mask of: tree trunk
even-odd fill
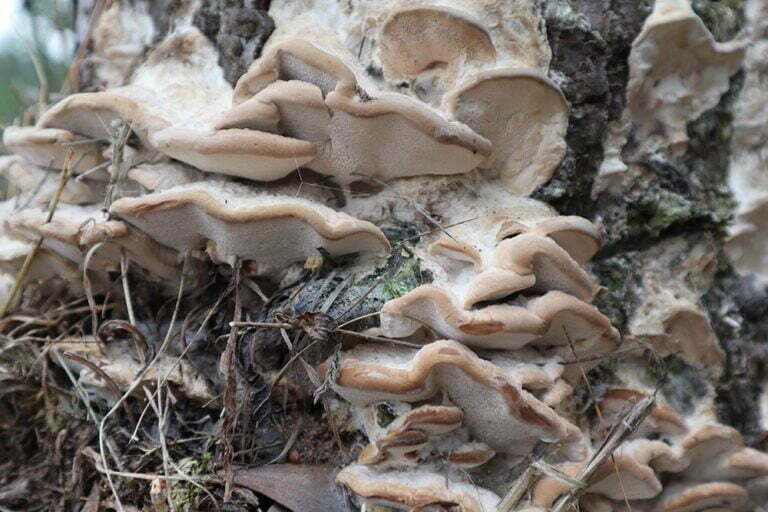
[[[115,301],[109,312],[85,315],[77,336],[104,342],[102,351],[49,356],[58,385],[91,393],[95,417],[67,421],[69,426],[105,419],[108,450],[95,433],[81,440],[68,438],[62,467],[69,468],[86,445],[95,466],[176,478],[162,485],[94,472],[68,475],[68,492],[44,496],[76,510],[87,491],[120,507],[214,507],[207,494],[178,475],[221,475],[221,481],[201,480],[216,500],[247,509],[283,506],[304,511],[368,507],[450,510],[560,510],[579,501],[583,510],[703,510],[766,510],[768,458],[764,453],[768,423],[768,238],[766,139],[768,4],[765,0],[527,0],[427,3],[421,8],[393,1],[158,0],[77,3],[77,34],[83,49],[70,77],[71,94],[108,91],[139,106],[68,107],[75,114],[45,114],[37,124],[100,140],[101,127],[80,122],[94,111],[104,120],[106,185],[77,180],[105,192],[109,218],[137,236],[126,242],[105,228],[89,238],[78,230],[76,284],[56,289],[34,265],[14,306],[27,315],[50,315],[52,289],[96,305]],[[599,452],[601,440],[629,413],[648,415],[611,454]],[[57,237],[30,214],[7,232],[30,243]],[[119,428],[130,431],[145,405],[150,408],[139,435],[147,447],[161,447],[144,462]],[[168,259],[184,261],[185,274],[151,275]],[[83,193],[69,182],[57,201],[82,204]],[[27,146],[10,144],[5,144],[32,167]],[[149,347],[126,359],[133,338]],[[64,333],[45,326],[43,338],[64,340]],[[168,251],[148,264],[140,251]],[[158,400],[144,396],[163,377]],[[647,396],[656,397],[648,411],[636,410]],[[101,227],[95,212],[81,218]],[[107,244],[87,258],[97,240]],[[42,242],[43,257],[57,250]],[[84,287],[78,276],[94,270]],[[57,269],[53,281],[69,282]]]

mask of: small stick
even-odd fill
[[[405,346],[412,348],[420,349],[424,346],[399,340],[383,337],[370,335],[354,331],[343,329],[335,329],[334,332],[338,332],[344,334],[372,341],[376,341],[388,343]]]
[[[609,357],[622,356],[622,355],[638,351],[639,350],[644,350],[644,347],[630,347],[624,349],[601,355],[581,358],[575,358],[572,360],[562,361],[561,364],[566,365],[577,364],[587,362],[591,362],[605,359]]]
[[[225,475],[224,503],[231,501],[234,479],[233,461],[234,457],[234,449],[232,443],[232,437],[235,431],[237,416],[236,398],[237,386],[235,364],[238,336],[238,328],[236,324],[230,330],[225,350],[222,354],[219,371],[225,375],[225,387],[223,401],[223,414],[222,437],[224,446],[223,455],[223,463]],[[239,291],[241,270],[241,261],[236,261],[234,267],[234,323],[239,322],[242,308]]]
[[[125,123],[122,123],[112,143],[112,152],[111,165],[109,166],[110,180],[107,186],[104,203],[104,210],[108,211],[114,199],[115,194],[122,178],[123,158],[123,151],[126,144],[131,133],[131,126]]]
[[[292,324],[286,323],[262,322],[238,321],[233,321],[229,323],[229,327],[257,327],[268,328],[291,329],[294,327]]]
[[[79,46],[74,59],[67,73],[66,80],[62,88],[63,92],[65,90],[70,93],[75,93],[79,92],[79,75],[80,67],[90,47],[90,41],[98,21],[106,5],[106,0],[98,0],[93,10],[89,21],[87,30]]]
[[[579,369],[586,386],[589,395],[591,399],[595,404],[595,410],[601,423],[605,420],[600,407],[596,399],[591,385],[584,369],[582,365]],[[619,485],[624,496],[624,500],[627,507],[631,512],[632,509],[626,493],[619,468],[616,463],[614,455],[611,452],[610,456],[614,471],[616,475]],[[575,360],[578,360],[578,358],[574,344],[569,335],[567,329],[563,325],[563,331],[568,342],[570,349]]]
[[[530,463],[504,497],[498,507],[498,512],[509,512],[518,504],[529,487],[532,480],[537,470]]]
[[[655,403],[655,393],[637,402],[630,410],[612,429],[601,446],[585,467],[575,479],[586,485],[599,467],[630,434],[634,432],[649,414]],[[564,512],[571,503],[579,494],[580,489],[573,489],[558,500],[551,512]]]
[[[107,161],[93,167],[79,174],[75,179],[75,181],[80,182],[84,180],[87,176],[99,170],[105,169],[111,165],[111,161]]]
[[[49,87],[48,80],[44,67],[35,51],[24,37],[18,36],[33,65],[38,82],[37,117],[41,116],[48,101],[48,91]]]
[[[332,331],[372,341],[377,341],[406,346],[412,348],[422,348],[422,345],[415,344],[395,339],[370,335],[346,329],[337,328]],[[296,326],[288,323],[264,322],[230,322],[230,327],[257,327],[283,329],[292,329]]]
[[[432,234],[440,230],[440,228],[436,228],[431,230],[424,232],[418,234],[404,239],[399,240],[393,245],[397,246],[409,241]],[[473,217],[468,219],[449,224],[444,226],[445,229],[449,228],[464,224],[478,219],[481,217]]]
[[[120,260],[121,270],[121,277],[127,311],[131,325],[135,326],[136,324],[129,284],[128,279],[128,263],[126,258],[124,249],[121,249],[121,256]]]
[[[0,309],[0,319],[5,317],[21,287],[24,279],[30,268],[33,260],[43,241],[43,237],[41,236],[28,254],[17,276],[13,286],[5,301]],[[70,167],[74,152],[70,149],[66,155],[58,186],[50,202],[48,215],[46,219],[46,223],[50,223],[60,200],[63,190],[70,176]]]

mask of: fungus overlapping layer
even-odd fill
[[[384,253],[389,250],[389,244],[383,233],[375,226],[302,198],[254,193],[245,187],[229,184],[206,181],[173,188],[133,198],[121,198],[112,205],[110,212],[126,220],[162,244],[183,252],[207,251],[214,261],[233,264],[235,260],[252,261],[266,269],[278,269],[316,254],[317,248],[322,248],[333,256],[361,252]]]
[[[9,225],[8,221],[20,207],[24,197],[12,198],[0,203],[0,272],[8,276],[15,276],[22,266],[29,253],[33,250],[34,242],[12,230]],[[44,282],[54,278],[59,278],[65,281],[74,282],[73,287],[78,290],[79,277],[77,265],[55,253],[41,248],[32,262],[25,278],[27,282],[34,281],[40,281]]]
[[[387,400],[401,401],[412,403],[425,401],[442,392],[463,411],[463,421],[477,441],[485,443],[495,450],[514,454],[527,453],[531,443],[541,439],[547,442],[580,440],[580,431],[527,391],[501,368],[480,358],[469,349],[455,341],[443,340],[428,344],[419,351],[386,347],[386,360],[381,361],[385,346],[360,346],[343,355],[335,382],[335,390],[344,398],[354,404],[364,406]],[[477,396],[484,396],[482,403],[478,403]]]
[[[35,129],[101,140],[115,137],[116,125],[128,125],[146,152],[143,159],[157,158],[156,152],[210,172],[264,181],[279,180],[302,166],[332,177],[343,186],[370,177],[385,180],[424,175],[462,175],[479,168],[517,195],[527,194],[550,179],[565,152],[563,139],[568,122],[568,107],[557,86],[545,77],[547,54],[531,63],[516,39],[538,40],[537,17],[526,10],[499,5],[478,11],[466,5],[425,5],[416,7],[391,3],[373,8],[369,14],[382,20],[373,53],[390,79],[402,75],[419,82],[436,70],[432,86],[418,86],[430,90],[429,99],[407,94],[365,72],[361,54],[347,37],[335,37],[326,15],[328,6],[315,5],[275,30],[262,55],[240,79],[234,89],[225,81],[214,49],[194,27],[174,32],[153,49],[125,84],[100,92],[75,94],[61,101],[42,116]],[[531,32],[500,30],[495,24],[485,27],[489,10],[518,17],[519,27]],[[51,149],[35,147],[38,166]],[[272,6],[275,15],[294,8],[278,3]]]
[[[421,5],[416,7],[395,3],[364,7],[365,29],[372,19],[381,20],[380,33],[371,34],[375,48],[357,46],[359,30],[342,31],[336,39],[327,25],[327,5],[308,5],[285,26],[279,20],[295,12],[296,4],[275,2],[271,10],[278,21],[276,32],[272,35],[263,54],[240,79],[235,89],[235,107],[220,118],[218,127],[240,126],[271,131],[313,142],[318,155],[305,166],[345,183],[360,180],[358,173],[386,180],[406,176],[432,174],[464,174],[476,168],[488,169],[516,194],[526,194],[549,179],[562,158],[569,110],[557,86],[545,78],[538,66],[522,65],[517,54],[507,53],[509,39],[499,39],[476,18],[470,6]],[[389,80],[411,80],[425,95],[411,95],[363,70],[380,66]],[[369,132],[390,136],[368,137]]]
[[[32,164],[17,156],[0,157],[0,175],[5,177],[12,186],[28,197],[28,201],[33,204],[47,204],[55,193],[58,185],[58,173]],[[61,192],[60,201],[64,203],[77,204],[87,204],[97,202],[103,197],[105,190],[105,182],[93,180],[75,180],[68,180]]]
[[[73,151],[72,163],[69,170],[74,174],[78,174],[94,168],[106,161],[102,154],[103,149],[98,142],[89,142],[86,137],[77,135],[67,130],[55,128],[25,127],[10,126],[3,130],[3,144],[12,152],[30,164],[46,168],[59,169],[63,167],[66,155],[69,150]]]
[[[758,505],[761,494],[757,492],[751,493],[749,489],[757,487],[768,472],[768,454],[746,446],[740,434],[734,428],[715,423],[688,425],[679,415],[671,414],[666,405],[658,405],[651,411],[651,421],[615,451],[613,457],[604,461],[592,478],[585,493],[601,496],[609,501],[607,510],[624,510],[622,501],[628,500],[632,509],[662,512],[707,510],[717,504],[731,510],[752,510],[750,506]],[[570,485],[563,480],[548,476],[540,480],[534,489],[533,504],[542,507],[550,507],[560,495],[570,490]],[[630,405],[646,395],[634,390],[616,389],[609,392],[603,403],[608,411],[623,401]],[[559,468],[568,475],[576,476],[585,463],[568,463]],[[648,436],[661,436],[661,440],[650,440]]]
[[[427,250],[437,279],[387,303],[382,310],[382,329],[386,335],[394,337],[410,336],[425,326],[441,336],[458,340],[476,348],[517,349],[530,344],[547,347],[567,347],[569,339],[592,350],[609,349],[617,339],[617,334],[608,321],[590,302],[598,290],[595,280],[579,265],[591,258],[600,243],[597,229],[584,219],[575,217],[543,217],[518,220],[512,215],[498,213],[451,229],[449,234],[439,233]]]
[[[108,219],[98,206],[81,206],[60,204],[52,220],[47,222],[48,212],[40,208],[27,208],[8,217],[8,227],[14,233],[29,240],[44,239],[41,246],[83,269],[87,253],[94,244],[103,243],[103,247],[94,253],[87,270],[102,272],[119,269],[121,253],[156,279],[177,279],[178,273],[176,253],[159,245],[142,232],[133,229],[122,221]]]
[[[370,344],[356,346],[344,352],[335,367],[329,360],[321,369],[332,376],[334,390],[358,410],[371,444],[362,451],[356,465],[343,470],[338,479],[366,503],[410,503],[412,483],[404,479],[402,470],[416,466],[421,471],[449,467],[449,488],[464,480],[461,471],[481,469],[498,460],[528,456],[537,443],[550,444],[558,459],[577,464],[585,457],[586,439],[559,407],[573,390],[569,382],[573,376],[560,361],[612,352],[618,341],[618,333],[591,302],[599,288],[593,277],[582,267],[600,247],[599,230],[584,218],[559,216],[546,209],[522,202],[515,208],[482,210],[476,220],[438,231],[419,246],[418,255],[436,279],[386,303],[381,314],[381,334],[425,345],[419,349]],[[406,404],[406,410],[384,429],[372,425],[370,410],[382,403]],[[462,413],[437,432],[429,422],[454,412]],[[477,502],[460,503],[459,497],[446,494],[444,503],[456,503],[460,510],[476,510]],[[432,342],[423,332],[449,339]],[[399,501],[391,490],[401,481]]]

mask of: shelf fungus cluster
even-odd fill
[[[638,430],[601,464],[590,481],[583,503],[590,510],[600,510],[657,512],[708,511],[722,510],[735,511],[759,510],[768,498],[766,483],[768,472],[768,454],[746,446],[742,437],[734,428],[711,421],[685,419],[668,406],[659,403],[652,409],[648,418]],[[606,392],[600,404],[603,411],[603,430],[600,425],[592,434],[599,438],[607,428],[621,417],[622,412],[646,396],[646,392],[634,389],[614,388]],[[571,488],[563,481],[547,475],[537,483],[531,496],[535,506],[546,509]],[[584,462],[561,464],[557,469],[573,477],[583,468]]]
[[[357,59],[350,33],[335,37],[327,7],[322,2],[277,28],[261,54],[232,90],[217,64],[215,50],[195,27],[174,34],[155,48],[127,84],[101,92],[73,94],[45,113],[34,128],[14,128],[5,135],[5,145],[38,166],[60,165],[63,156],[62,141],[79,136],[94,139],[109,138],[112,122],[129,125],[141,150],[134,157],[144,160],[167,156],[208,172],[264,181],[278,180],[302,167],[330,177],[342,185],[371,178],[383,180],[426,175],[462,175],[477,170],[488,179],[500,179],[513,194],[526,194],[549,180],[564,154],[569,108],[558,87],[546,77],[547,52],[539,48],[538,21],[528,13],[519,21],[532,33],[526,42],[500,38],[459,1],[456,6],[435,5],[416,7],[392,3],[386,12],[369,12],[363,26],[377,19],[376,47],[369,63]],[[80,166],[91,169],[102,154],[86,144],[77,149],[90,155]],[[296,8],[289,2],[275,2],[272,9],[277,20],[281,11]],[[542,55],[533,62],[523,50],[535,46]],[[403,89],[430,90],[426,99]]]
[[[602,289],[588,267],[601,245],[600,227],[581,217],[561,215],[528,195],[550,180],[565,154],[569,107],[558,86],[548,78],[550,53],[539,1],[467,0],[340,2],[333,0],[272,0],[269,13],[277,26],[261,53],[234,85],[225,79],[215,46],[194,26],[180,22],[160,41],[144,8],[113,2],[93,32],[98,78],[107,89],[68,95],[41,114],[33,126],[5,128],[2,141],[11,155],[0,158],[0,172],[13,196],[0,203],[0,300],[57,287],[75,295],[124,294],[120,281],[129,274],[150,282],[159,294],[173,295],[198,268],[214,272],[247,263],[248,272],[278,289],[309,259],[328,255],[336,271],[377,279],[393,246],[383,231],[409,235],[397,237],[429,282],[388,294],[370,315],[380,321],[361,342],[344,338],[342,350],[314,370],[335,393],[328,409],[367,439],[354,462],[341,469],[336,479],[365,510],[496,511],[515,480],[534,458],[546,460],[551,469],[520,496],[512,510],[544,511],[569,490],[610,429],[634,403],[650,392],[629,377],[625,386],[598,390],[602,417],[594,422],[576,408],[585,372],[619,347],[622,337],[594,303]],[[664,512],[746,510],[768,500],[768,456],[745,446],[737,432],[704,414],[682,415],[659,400],[646,420],[580,490],[583,510]],[[632,48],[627,108],[642,139],[659,136],[665,146],[685,144],[685,123],[716,103],[742,59],[742,45],[716,43],[685,0],[659,0]],[[725,358],[690,277],[711,269],[711,261],[692,249],[685,259],[660,255],[655,266],[690,265],[677,279],[655,267],[643,285],[643,301],[630,322],[632,336],[652,338],[663,355],[677,354],[696,367],[720,369]],[[131,346],[120,333],[143,339],[136,326],[113,319],[93,328],[94,343],[58,346],[59,361],[76,373],[83,387],[109,399],[126,390],[151,356],[148,346]],[[178,353],[161,354],[146,381],[168,380],[191,399],[212,404],[219,393],[209,375],[185,361]],[[396,200],[431,222],[407,226],[394,214]],[[424,206],[403,191],[440,198]],[[17,275],[25,291],[13,297]]]
[[[337,479],[364,503],[414,509],[444,506],[468,511],[497,510],[505,482],[494,480],[510,472],[540,445],[547,446],[556,461],[584,461],[589,443],[565,405],[588,362],[614,350],[620,338],[606,317],[590,304],[600,287],[584,267],[601,245],[597,228],[584,218],[560,216],[532,200],[518,200],[513,207],[482,210],[477,220],[437,231],[416,248],[423,265],[431,271],[434,280],[384,304],[379,335],[407,340],[410,346],[366,343],[342,352],[339,362],[327,361],[320,370],[332,379],[334,391],[352,405],[353,419],[371,440],[354,464],[342,470]]]

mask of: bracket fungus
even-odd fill
[[[374,97],[362,99],[339,91],[340,85],[326,92],[321,86],[328,82],[327,78],[308,78],[304,81],[295,80],[301,73],[274,73],[281,79],[263,87],[251,98],[237,105],[219,121],[219,126],[247,126],[270,127],[270,112],[263,105],[273,105],[280,114],[276,127],[284,136],[313,142],[316,155],[302,163],[314,171],[335,177],[342,185],[361,180],[357,173],[387,180],[412,175],[466,173],[479,165],[483,158],[490,153],[490,143],[461,123],[451,121],[433,109],[416,100],[402,94],[382,93]],[[295,57],[310,58],[318,51],[311,50],[308,57],[301,53]],[[275,178],[265,175],[253,179],[269,180]],[[307,44],[295,46],[304,49],[313,47]],[[246,75],[240,81],[252,80]],[[243,85],[242,89],[256,87]],[[261,66],[257,60],[253,67]]]
[[[171,127],[152,134],[151,141],[152,145],[169,156],[205,171],[265,181],[282,178],[315,157],[315,150],[309,142],[273,134],[253,130],[233,129],[211,131],[176,127]]]
[[[768,216],[768,182],[765,170],[768,159],[768,148],[765,143],[768,135],[768,91],[765,86],[768,75],[765,56],[768,46],[768,4],[752,1],[747,9],[745,6],[747,48],[743,66],[744,80],[740,93],[734,104],[728,180],[729,187],[737,204],[725,248],[727,254],[738,272],[746,275],[755,273],[764,285],[768,284],[768,241],[764,235],[768,230],[766,223]]]
[[[527,195],[550,179],[564,157],[566,147],[564,138],[568,126],[569,108],[561,90],[543,74],[534,70],[507,68],[481,72],[444,97],[445,108],[452,113],[454,118],[466,124],[490,141],[493,149],[491,154],[480,166],[498,171],[507,190],[517,195]]]
[[[161,162],[156,164],[148,163],[144,163],[136,166],[129,169],[126,175],[126,179],[133,182],[142,191],[151,192],[164,190],[176,186],[184,185],[204,180],[202,173],[195,169],[175,162]]]
[[[443,392],[463,411],[463,420],[475,440],[486,444],[496,451],[514,454],[528,453],[530,443],[540,440],[547,442],[578,442],[581,438],[581,432],[505,374],[502,368],[480,358],[457,341],[441,340],[430,344],[419,350],[386,347],[387,360],[381,359],[382,346],[359,346],[343,354],[338,373],[333,385],[338,394],[354,404],[364,406],[385,400],[394,400],[412,403],[424,401]],[[486,397],[480,404],[475,398],[479,396]]]
[[[429,246],[428,255],[436,280],[388,302],[382,310],[382,331],[390,337],[407,337],[426,326],[444,337],[451,338],[479,348],[518,349],[528,344],[567,346],[567,336],[581,344],[597,347],[613,346],[618,336],[609,321],[590,302],[598,290],[596,283],[579,264],[594,253],[599,243],[598,230],[586,220],[573,217],[548,217],[519,220],[500,213],[453,229],[451,238],[441,233]]]
[[[657,135],[659,146],[678,149],[687,143],[686,123],[697,118],[706,110],[715,106],[724,92],[728,90],[730,77],[740,69],[746,46],[741,41],[718,43],[699,17],[693,10],[689,0],[656,0],[653,11],[646,20],[642,30],[633,43],[629,59],[630,75],[627,87],[627,105],[637,132],[638,140],[652,141]]]
[[[4,176],[20,193],[26,195],[30,203],[37,204],[48,203],[54,194],[58,186],[58,173],[34,165],[17,156],[0,157],[0,175]],[[92,180],[68,180],[61,192],[60,201],[64,203],[77,204],[87,204],[97,202],[103,197],[105,190],[104,182]]]
[[[8,220],[18,211],[19,204],[13,199],[8,199],[0,203],[0,272],[4,275],[17,276],[25,260],[34,249],[34,242],[21,234],[15,232],[10,228]],[[65,282],[75,290],[80,290],[79,284],[80,278],[77,265],[55,253],[45,249],[39,249],[24,278],[24,283],[37,282],[46,282],[52,279],[59,279]]]
[[[427,80],[442,82],[440,89],[451,87],[467,65],[491,62],[496,61],[496,49],[490,35],[482,23],[474,19],[467,13],[450,7],[438,6],[417,6],[399,9],[392,12],[382,27],[378,37],[379,41],[378,56],[384,73],[391,81],[404,80],[418,80],[421,84]],[[424,75],[433,75],[428,78]]]
[[[132,228],[122,221],[109,219],[98,207],[60,204],[52,221],[47,222],[47,212],[39,208],[29,208],[16,213],[8,219],[9,228],[14,232],[31,239],[43,237],[43,247],[83,268],[87,251],[96,243],[105,242],[103,247],[95,252],[88,270],[99,273],[119,269],[121,253],[144,270],[153,278],[174,281],[178,279],[179,271],[176,253],[156,243],[145,234]]]
[[[63,167],[66,155],[69,149],[73,152],[72,165],[70,171],[75,175],[97,167],[105,161],[102,153],[103,149],[98,142],[90,142],[82,136],[78,136],[67,130],[54,128],[22,127],[9,126],[3,130],[3,143],[10,151],[30,164],[45,168],[59,169]]]
[[[214,261],[234,264],[236,259],[255,262],[263,272],[284,268],[291,263],[302,261],[316,254],[316,248],[323,248],[333,256],[361,252],[385,253],[389,251],[389,244],[385,236],[376,226],[302,198],[254,193],[247,188],[233,184],[206,181],[177,187],[134,198],[123,198],[113,203],[110,212],[124,219],[162,244],[182,252],[207,251]]]
[[[454,507],[463,512],[478,512],[496,510],[500,500],[498,496],[489,491],[467,483],[448,480],[443,476],[431,472],[409,471],[376,472],[362,465],[352,465],[345,468],[339,473],[337,480],[369,506],[383,505],[399,510],[449,510]]]
[[[395,420],[370,444],[361,452],[357,462],[365,465],[381,467],[403,465],[417,465],[424,456],[425,451],[433,449],[432,439],[451,432],[461,427],[463,419],[463,412],[458,407],[428,405],[424,405],[413,409],[400,416]]]

